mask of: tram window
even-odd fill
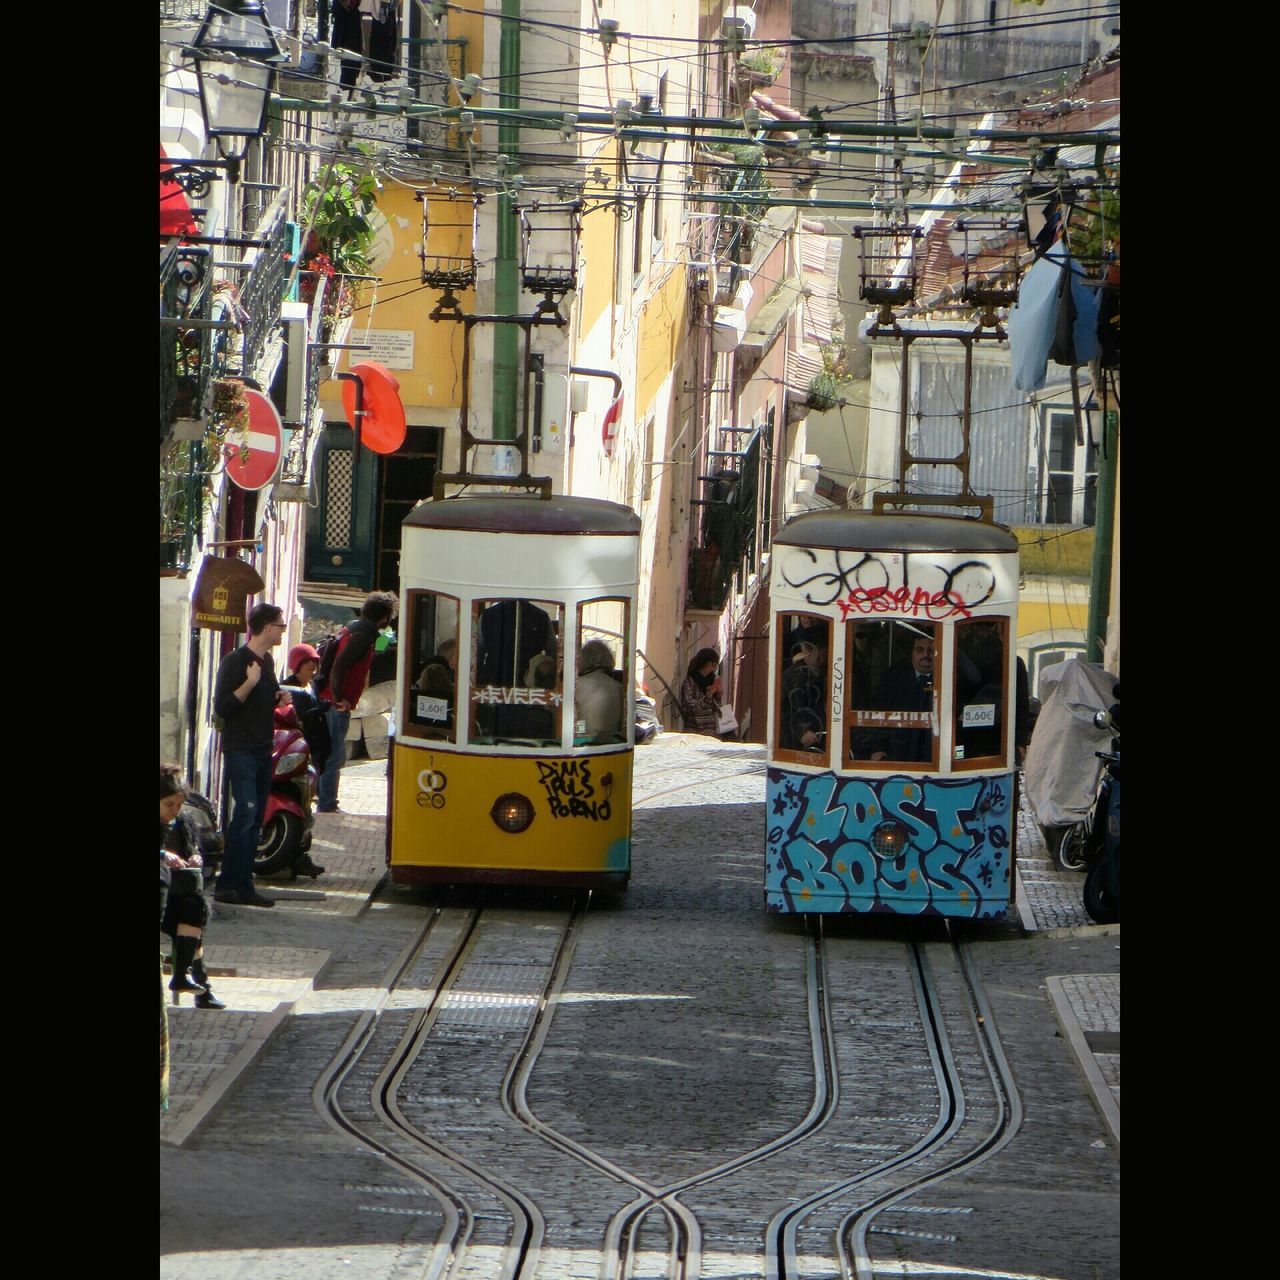
[[[580,604],[578,618],[578,650],[574,694],[575,708],[574,745],[613,744],[628,741],[625,723],[628,681],[634,679],[630,652],[626,643],[628,633],[628,601],[624,599],[606,599]]]
[[[562,630],[562,604],[555,602],[511,598],[476,601],[473,606],[473,670],[471,742],[476,743],[514,742],[520,745],[559,746],[563,692],[559,647]]]
[[[849,752],[847,763],[870,762],[887,765],[918,764],[936,768],[937,745],[934,678],[937,637],[934,624],[914,621],[857,622],[849,627],[848,690]]]
[[[779,635],[778,672],[778,713],[776,717],[777,748],[803,756],[826,755],[831,633],[831,619],[809,614],[778,614],[776,621]]]
[[[440,595],[434,591],[409,591],[407,627],[401,626],[401,643],[404,647],[404,664],[408,677],[408,704],[401,719],[403,736],[421,737],[452,742],[457,734],[456,709],[458,698],[458,601],[451,595]]]
[[[954,767],[964,768],[1005,755],[1004,737],[1007,699],[1007,620],[1000,618],[978,618],[959,623],[955,628],[955,646]]]
[[[409,592],[408,635],[402,635],[402,644],[406,644],[406,669],[411,677],[403,733],[410,737],[454,741],[456,736],[458,599],[427,591]]]

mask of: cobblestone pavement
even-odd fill
[[[161,1276],[166,1280],[427,1276],[443,1217],[428,1189],[319,1116],[310,1092],[376,995],[382,975],[422,926],[431,897],[385,887],[370,900],[384,869],[385,761],[359,761],[343,770],[339,814],[318,816],[313,857],[330,870],[316,882],[263,882],[281,900],[273,911],[218,907],[205,944],[216,988],[228,1011],[174,1010],[174,1107],[162,1124]],[[666,733],[636,752],[633,883],[613,907],[588,912],[546,1044],[528,1085],[537,1117],[664,1186],[787,1128],[805,1113],[813,1083],[803,1001],[803,926],[762,912],[764,754],[760,748]],[[1020,1132],[998,1158],[918,1194],[877,1221],[868,1242],[878,1275],[1020,1275],[1039,1280],[1110,1280],[1118,1275],[1118,934],[1068,915],[1080,878],[1064,883],[1019,830],[1026,881],[1021,922],[974,934],[973,954],[1026,1111]],[[946,991],[960,991],[940,934],[927,923],[857,917],[832,921],[828,933],[832,1014],[843,1097],[829,1125],[793,1155],[681,1194],[706,1235],[702,1277],[763,1277],[761,1242],[768,1217],[805,1189],[884,1157],[938,1105],[932,1072],[908,1052],[918,1019],[907,964],[911,938],[923,939]],[[500,1060],[528,1002],[518,991],[501,1017],[462,1016],[399,1091],[400,1104],[426,1131],[474,1150],[537,1197],[549,1224],[535,1280],[600,1277],[602,1225],[633,1193],[539,1142],[505,1115],[476,1071],[484,1053]],[[367,1120],[381,1060],[405,1034],[433,974],[433,951],[410,974],[379,1020],[372,1062],[357,1068],[338,1096],[350,1119]],[[477,972],[498,973],[553,916],[516,896],[498,912]],[[990,1112],[985,1069],[971,1044],[971,1019],[948,1023],[966,1082],[968,1123],[980,1129]],[[504,1219],[482,1216],[456,1280],[487,1280],[502,1273]],[[835,1210],[802,1233],[801,1278],[830,1277]],[[652,1217],[640,1235],[638,1277],[665,1276],[666,1234]],[[1115,1108],[1115,1128],[1079,1081],[1084,1052]],[[201,1188],[201,1213],[189,1213],[190,1187]]]

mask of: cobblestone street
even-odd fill
[[[503,1277],[512,1210],[485,1179],[530,1199],[545,1223],[535,1278],[601,1277],[610,1225],[642,1187],[669,1188],[693,1225],[701,1277],[765,1277],[772,1219],[793,1205],[797,1276],[836,1277],[833,1232],[874,1196],[878,1168],[923,1139],[939,1116],[939,1086],[923,1046],[922,991],[935,1005],[964,1112],[933,1159],[939,1182],[865,1221],[876,1276],[1001,1275],[1083,1280],[1118,1277],[1119,931],[1090,925],[1077,908],[1080,877],[1054,871],[1025,812],[1020,827],[1021,910],[1005,923],[971,931],[964,954],[936,923],[849,917],[828,919],[819,962],[825,975],[835,1093],[821,1104],[805,966],[814,963],[803,922],[762,912],[763,749],[666,733],[636,753],[633,882],[615,906],[586,912],[522,1089],[534,1127],[503,1103],[501,1082],[537,1012],[568,895],[490,892],[452,993],[422,1031],[414,1032],[445,957],[465,926],[466,902],[446,906],[427,946],[389,997],[383,981],[427,922],[436,897],[382,886],[385,761],[357,762],[343,771],[340,814],[318,817],[313,856],[328,869],[318,881],[262,883],[280,899],[274,911],[218,907],[206,943],[210,969],[227,1012],[173,1009],[173,1107],[161,1121],[162,1276],[170,1280],[438,1276],[493,1279]],[[1010,1116],[965,1003],[964,955],[982,989],[1017,1092]],[[667,1277],[671,1224],[650,1212],[633,1236],[633,1277]],[[453,1268],[439,1271],[447,1214],[440,1187],[473,1206],[471,1240]],[[405,1147],[380,1121],[384,1095],[432,1146]],[[181,1189],[196,1178],[208,1191],[204,1213],[185,1213]],[[390,1062],[425,1035],[392,1093]],[[991,1156],[948,1164],[1003,1131]],[[1097,1085],[1114,1111],[1114,1124],[1091,1090]]]

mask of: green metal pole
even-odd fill
[[[513,441],[517,435],[517,393],[519,377],[518,338],[517,326],[499,323],[494,328],[492,419],[492,439]],[[516,220],[511,197],[503,192],[497,201],[497,258],[495,270],[494,314],[518,314],[519,274]],[[519,107],[521,58],[520,35],[520,0],[502,0],[500,46],[501,103],[504,108]],[[509,116],[499,126],[499,153],[514,157],[518,155],[520,128]]]
[[[1098,459],[1095,535],[1092,564],[1087,629],[1087,661],[1099,663],[1103,662],[1106,634],[1109,618],[1114,529],[1114,513],[1118,459],[1118,412],[1109,409],[1104,415],[1102,440],[1103,456]]]

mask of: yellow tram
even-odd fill
[[[636,596],[641,522],[631,509],[601,500],[503,493],[441,498],[420,503],[403,523],[396,733],[389,756],[387,857],[392,881],[404,885],[475,882],[537,884],[614,890],[625,888],[630,874]]]
[[[1016,829],[1015,756],[1019,685],[1026,689],[1015,652],[1019,565],[1017,540],[1009,530],[993,523],[948,516],[832,511],[810,513],[790,520],[774,539],[771,590],[770,708],[765,903],[772,913],[863,912],[991,918],[1005,915],[1012,895]]]

